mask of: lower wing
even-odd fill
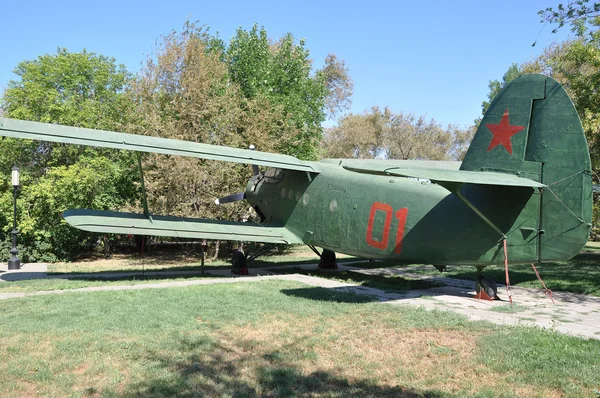
[[[200,239],[246,241],[269,243],[303,243],[300,239],[283,227],[263,225],[253,223],[233,222],[163,216],[154,216],[150,219],[142,214],[78,209],[65,211],[62,216],[72,226],[82,230],[99,233],[132,234],[136,235],[159,236]]]

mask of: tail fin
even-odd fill
[[[538,227],[539,240],[538,261],[548,261],[568,259],[577,254],[586,243],[591,228],[592,208],[592,189],[591,164],[587,143],[580,120],[572,102],[562,86],[552,78],[541,75],[524,75],[507,84],[492,102],[477,131],[461,166],[461,170],[476,171],[493,171],[519,175],[542,183],[547,186],[540,196]]]

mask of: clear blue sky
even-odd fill
[[[544,47],[568,35],[567,28],[559,35],[551,34],[552,27],[546,26],[537,38],[542,28],[537,11],[548,6],[555,6],[559,0],[449,1],[258,1],[118,1],[7,1],[1,6],[0,89],[5,88],[9,80],[17,78],[11,72],[18,63],[48,53],[54,53],[58,45],[76,53],[82,49],[113,57],[133,72],[137,72],[159,36],[181,28],[187,17],[207,25],[227,41],[239,26],[249,30],[255,22],[264,26],[272,38],[278,38],[289,31],[297,38],[305,38],[315,66],[320,67],[326,55],[332,53],[345,60],[355,84],[352,112],[361,112],[375,105],[390,107],[394,111],[412,112],[432,117],[444,125],[451,123],[466,125],[479,115],[481,102],[486,98],[489,80],[500,78],[512,62],[520,63],[540,53]],[[536,48],[530,45],[537,39]]]

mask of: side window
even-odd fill
[[[282,169],[276,168],[269,168],[264,174],[264,181],[265,183],[276,184],[283,180],[284,175],[284,171]]]

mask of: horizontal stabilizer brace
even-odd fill
[[[242,149],[186,141],[92,129],[74,127],[4,118],[0,118],[0,136],[91,146],[165,154],[256,165],[317,173],[310,165],[292,156]]]
[[[253,223],[232,222],[153,215],[151,220],[142,214],[80,209],[64,211],[63,217],[73,227],[90,232],[141,235],[150,236],[164,236],[180,238],[219,240],[248,241],[270,243],[281,243],[285,244],[302,243],[302,241],[283,227],[273,226],[265,226]]]
[[[433,182],[448,188],[456,184],[474,184],[517,187],[544,188],[545,184],[529,179],[520,177],[515,175],[495,172],[481,171],[466,171],[437,168],[399,167],[387,167],[383,164],[378,167],[353,167],[345,166],[346,169],[357,172],[396,176],[423,179],[427,179]]]

